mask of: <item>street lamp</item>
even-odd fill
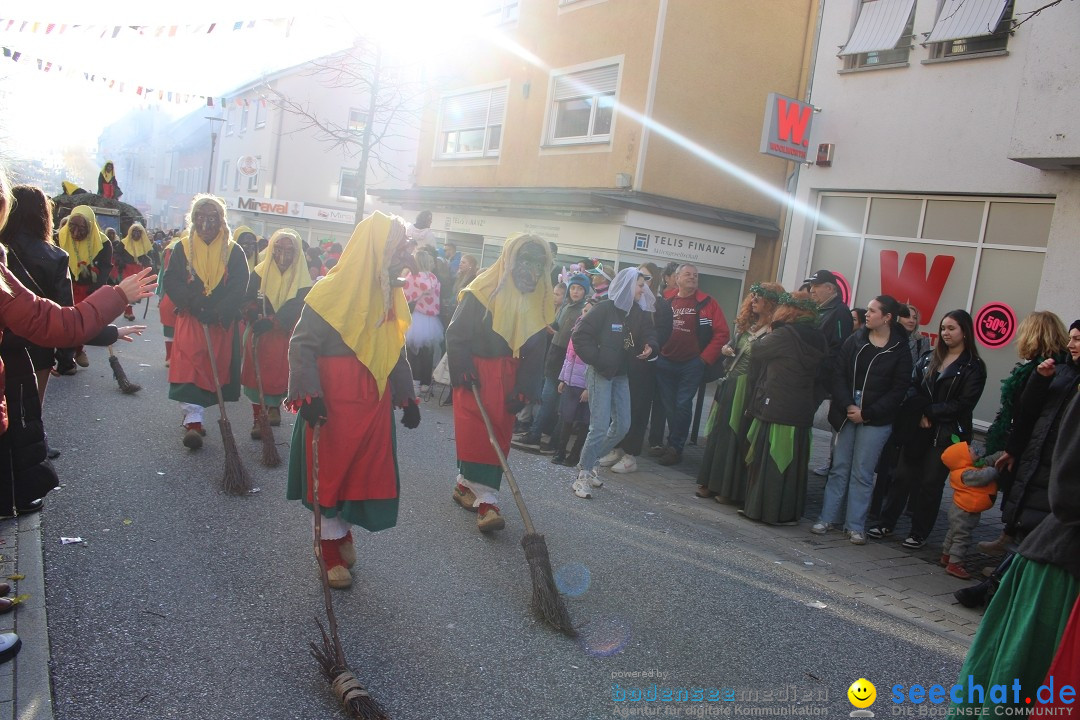
[[[225,118],[210,116],[204,116],[207,120],[211,121],[210,126],[211,131],[210,135],[211,139],[210,158],[208,172],[206,193],[210,194],[212,190],[212,182],[214,166],[214,158],[217,135],[215,128],[214,122],[224,122]]]

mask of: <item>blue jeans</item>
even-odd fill
[[[819,521],[836,525],[840,523],[840,514],[846,498],[847,506],[844,526],[847,531],[865,533],[865,525],[873,493],[876,466],[884,446],[891,434],[892,426],[871,426],[847,421],[837,435],[833,451],[832,464],[824,491],[824,501]]]
[[[701,383],[704,370],[704,362],[699,356],[684,362],[673,362],[661,356],[657,360],[657,390],[666,414],[669,432],[667,444],[681,454],[686,442],[693,414],[693,401]]]
[[[589,367],[586,374],[589,408],[591,416],[589,430],[581,455],[580,467],[585,470],[591,470],[596,467],[600,458],[608,454],[622,439],[628,431],[631,420],[629,384],[627,375],[621,375],[609,380]]]
[[[545,377],[540,399],[539,409],[534,414],[533,421],[529,431],[531,438],[538,441],[543,434],[552,435],[557,418],[557,410],[559,394],[557,388],[559,380]]]

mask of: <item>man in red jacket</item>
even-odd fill
[[[707,367],[721,361],[721,350],[731,336],[724,314],[715,299],[699,290],[698,270],[694,265],[684,264],[676,270],[675,285],[664,294],[671,306],[671,334],[662,347],[657,363],[657,390],[667,416],[669,430],[668,443],[657,461],[664,466],[680,463],[692,419],[693,402]],[[666,325],[665,320],[658,318],[658,327]]]

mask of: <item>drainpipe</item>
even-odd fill
[[[794,170],[789,178],[790,194],[790,201],[786,211],[781,250],[775,278],[778,282],[782,280],[786,259],[790,244],[791,223],[800,173],[803,163],[796,163]],[[818,12],[817,21],[813,36],[813,45],[811,51],[806,91],[804,95],[804,102],[811,103],[812,88],[819,46],[825,0],[818,0]]]

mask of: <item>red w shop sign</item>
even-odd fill
[[[810,139],[814,109],[812,105],[775,93],[770,93],[767,100],[766,109],[761,138],[760,152],[796,162],[807,162],[807,155]]]

